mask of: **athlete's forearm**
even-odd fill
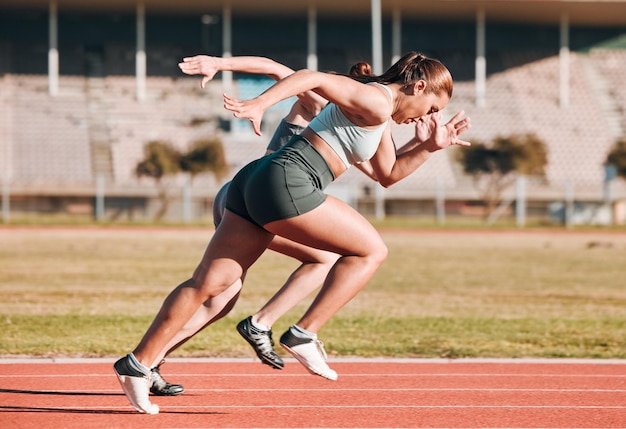
[[[263,106],[264,110],[281,101],[291,97],[319,87],[320,83],[320,73],[304,69],[296,72],[279,81],[256,98],[257,100]]]
[[[410,175],[424,164],[430,157],[433,151],[425,144],[418,144],[411,149],[403,152],[395,154],[395,159],[389,169],[383,169],[377,175],[379,183],[384,187],[388,187],[400,181]]]
[[[221,57],[219,66],[222,71],[226,71],[241,72],[253,74],[263,74],[268,76],[275,80],[280,80],[290,75],[294,72],[291,68],[265,57],[243,56],[237,57]]]

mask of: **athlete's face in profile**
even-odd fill
[[[445,108],[449,101],[447,94],[438,94],[421,91],[417,91],[412,94],[407,95],[399,110],[392,115],[392,119],[399,124],[407,124],[417,122],[421,118],[440,111]]]

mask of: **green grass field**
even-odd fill
[[[626,358],[626,231],[573,231],[556,230],[514,231],[427,230],[385,229],[382,233],[391,253],[370,284],[319,333],[329,354],[343,356],[436,357],[533,357]],[[171,289],[191,275],[213,231],[209,228],[89,227],[4,227],[0,229],[0,356],[118,356],[134,348]],[[238,304],[229,316],[207,329],[176,352],[173,356],[202,356],[253,357],[252,349],[236,333],[234,326],[242,318],[256,311],[278,288],[296,266],[296,261],[268,251],[250,272]],[[284,316],[273,328],[277,337],[305,310],[308,300]]]

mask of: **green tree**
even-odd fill
[[[161,220],[169,209],[170,199],[167,189],[163,180],[167,176],[176,175],[180,170],[180,165],[181,153],[168,142],[162,141],[149,141],[144,148],[144,159],[137,164],[135,171],[138,177],[149,177],[155,180],[157,185],[158,195],[161,205],[155,216],[155,220]]]
[[[547,152],[545,144],[534,134],[521,135],[499,136],[495,138],[488,145],[481,142],[473,142],[471,146],[457,152],[465,173],[471,176],[478,191],[487,208],[486,217],[493,212],[502,201],[502,196],[505,190],[511,186],[519,175],[527,175],[545,178],[545,167],[547,163]]]
[[[607,156],[606,164],[612,165],[615,167],[617,176],[621,177],[626,179],[626,137],[621,137],[613,146],[609,152]]]
[[[228,171],[228,167],[223,146],[221,140],[217,138],[210,138],[208,139],[199,139],[193,142],[189,151],[180,157],[180,169],[185,172],[189,173],[192,179],[197,175],[201,173],[210,172],[214,174],[219,181]]]
[[[207,172],[213,173],[219,180],[229,171],[221,139],[216,138],[194,140],[187,152],[181,152],[170,143],[165,141],[149,141],[144,148],[144,158],[136,165],[135,172],[138,177],[149,177],[155,180],[161,205],[154,217],[156,221],[161,220],[167,212],[171,203],[171,199],[164,178],[183,172],[188,173],[192,180],[199,174]]]

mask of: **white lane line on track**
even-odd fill
[[[492,408],[499,409],[590,409],[626,409],[626,406],[614,406],[590,405],[586,406],[576,405],[480,405],[366,405],[299,405],[277,405],[279,406],[269,405],[265,406],[259,405],[249,405],[239,406],[235,405],[201,406],[194,406],[172,407],[172,409],[183,408],[241,408],[297,408],[326,409],[362,408],[399,409],[403,408],[416,409],[470,409],[474,408],[481,409],[488,409]],[[166,406],[165,409],[170,409]]]
[[[379,374],[362,373],[362,374],[355,373],[353,374],[340,374],[340,377],[373,377],[377,378],[394,377],[416,377],[420,378],[431,377],[519,377],[545,378],[568,377],[577,378],[626,378],[626,374],[581,374],[577,373],[571,374],[513,373],[425,373],[399,373],[387,374],[383,373]],[[295,374],[274,373],[266,374],[261,374],[203,373],[199,374],[193,373],[189,373],[181,374],[173,372],[167,375],[169,377],[194,377],[192,378],[209,377],[258,378],[267,377],[311,377],[309,373]],[[111,376],[113,372],[109,373],[73,374],[0,374],[0,378],[34,378],[77,377],[96,377]]]
[[[287,388],[285,389],[190,389],[189,392],[217,392],[221,393],[228,392],[262,392],[266,391],[279,392],[283,391],[288,392],[389,392],[452,392],[456,391],[485,392],[535,392],[558,393],[562,392],[567,393],[578,393],[582,392],[589,393],[626,393],[626,389],[555,389],[503,388],[346,388],[312,389],[293,389]]]
[[[235,409],[299,409],[303,408],[314,409],[586,409],[609,410],[621,410],[626,409],[626,406],[601,406],[591,405],[587,406],[575,405],[556,405],[552,406],[548,405],[303,405],[300,404],[296,405],[210,405],[200,406],[196,405],[190,406],[162,406],[159,412],[164,413],[180,410]],[[104,406],[90,407],[86,406],[66,407],[40,407],[48,410],[88,410],[92,411],[103,410],[124,410],[133,409],[129,406]],[[22,409],[24,406],[2,406],[2,409],[6,411],[10,408]],[[35,412],[37,407],[31,404],[29,407],[33,407]]]
[[[565,388],[561,389],[555,388],[458,388],[342,388],[338,387],[336,388],[200,388],[186,389],[185,393],[210,392],[220,393],[231,392],[303,392],[307,393],[312,392],[457,392],[455,391],[464,392],[468,391],[473,392],[534,392],[557,393],[626,393],[626,389],[596,389],[574,388]],[[65,393],[69,394],[80,393],[88,394],[123,393],[118,389],[105,389],[95,390],[73,389],[58,389],[52,390],[24,389],[24,391],[35,391],[41,394],[61,394]],[[0,393],[19,393],[23,389],[0,388]]]
[[[538,364],[559,365],[626,365],[626,359],[560,358],[436,358],[395,358],[391,357],[371,358],[347,357],[329,357],[328,362],[335,364],[391,364],[428,365],[435,364],[439,365],[476,364],[534,365]],[[118,358],[79,358],[63,357],[41,358],[28,357],[18,358],[5,357],[0,359],[0,364],[82,364],[113,364]],[[168,357],[167,362],[191,364],[235,364],[254,365],[260,362],[253,358],[224,358],[208,357],[188,358]],[[287,363],[298,363],[295,359],[286,356],[283,360]]]

